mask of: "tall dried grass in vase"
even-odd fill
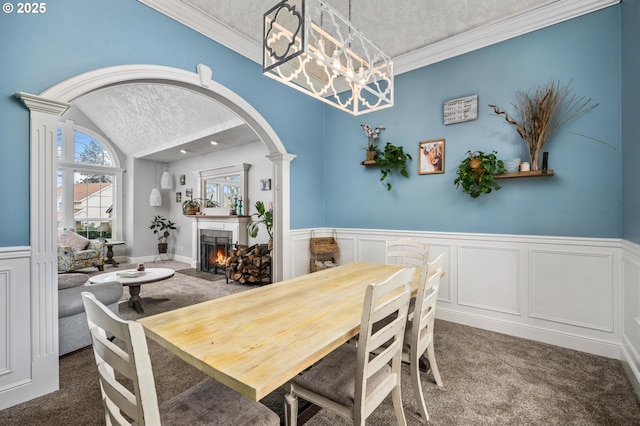
[[[545,85],[526,92],[516,92],[516,102],[512,105],[517,112],[512,116],[495,105],[489,105],[497,115],[504,115],[506,122],[514,126],[519,135],[525,143],[530,155],[531,170],[539,170],[539,161],[543,146],[555,131],[563,125],[598,106],[598,104],[591,104],[591,98],[577,97],[572,94],[571,82],[565,86],[561,86],[559,82],[552,80]]]

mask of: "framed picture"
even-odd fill
[[[193,189],[191,188],[189,188],[185,190],[185,196],[190,199],[192,198],[193,194]]]
[[[438,139],[436,140],[432,140],[424,141],[419,143],[419,174],[429,174],[444,173],[445,145],[445,139]]]
[[[182,193],[180,192],[176,192],[176,201],[177,203],[181,203],[182,201]]]
[[[186,181],[185,175],[180,175],[179,179],[180,185],[185,185]]]
[[[263,191],[267,191],[271,190],[271,180],[270,178],[268,179],[261,179],[260,182],[260,189]]]

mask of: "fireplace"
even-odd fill
[[[226,270],[227,261],[229,257],[229,252],[233,247],[231,240],[231,236],[229,231],[207,230],[200,235],[200,270],[214,274],[225,274]]]

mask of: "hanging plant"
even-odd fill
[[[406,162],[412,159],[411,155],[403,152],[403,146],[396,146],[389,142],[387,142],[384,148],[375,159],[376,163],[381,167],[381,173],[380,180],[384,186],[385,184],[389,192],[392,188],[392,184],[388,182],[384,182],[392,173],[395,169],[401,176],[408,178],[408,172],[406,168]]]
[[[466,158],[460,164],[457,171],[457,176],[453,183],[458,187],[462,186],[463,192],[469,194],[472,198],[476,198],[483,194],[487,194],[493,191],[502,188],[494,181],[494,175],[497,174],[505,173],[504,162],[496,157],[496,150],[487,155],[481,151],[477,151],[473,152],[469,151]]]

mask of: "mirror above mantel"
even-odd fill
[[[196,173],[198,185],[196,190],[199,198],[208,202],[201,207],[201,212],[206,215],[227,215],[231,209],[231,203],[234,198],[246,199],[248,193],[247,180],[248,171],[251,165],[246,163],[219,167],[194,172]]]

